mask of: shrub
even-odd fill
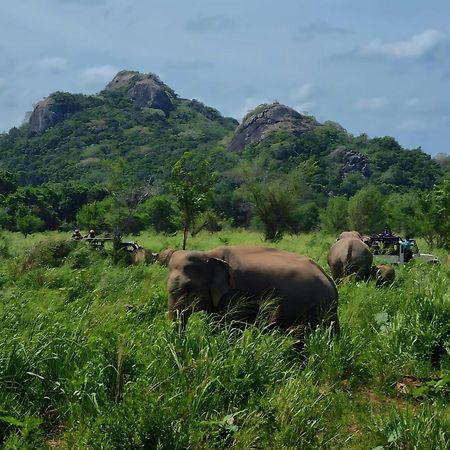
[[[21,266],[21,271],[27,271],[39,267],[58,267],[62,265],[67,257],[77,244],[77,242],[64,239],[46,239],[48,240],[41,241],[34,246],[33,246],[24,259]]]

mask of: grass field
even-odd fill
[[[82,245],[70,251],[49,241],[69,237],[54,233],[23,238],[16,234],[4,234],[0,246],[0,446],[6,449],[29,448],[96,449],[227,449],[446,449],[450,448],[450,265],[445,262],[439,266],[414,263],[398,268],[396,282],[389,288],[377,288],[373,282],[345,282],[339,286],[341,334],[333,338],[325,328],[310,332],[302,354],[293,348],[290,334],[281,331],[265,332],[255,325],[242,331],[214,323],[202,312],[191,317],[185,334],[166,318],[166,269],[156,264],[147,266],[113,266],[109,258]],[[286,237],[276,247],[306,254],[326,268],[326,254],[335,237],[318,234]],[[261,235],[231,230],[217,234],[200,234],[188,242],[189,248],[206,249],[225,244],[262,244]],[[170,246],[178,248],[182,237],[147,234],[137,237],[140,244],[154,251]],[[446,253],[433,250],[446,262]]]

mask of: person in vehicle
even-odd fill
[[[71,238],[75,240],[81,240],[82,238],[82,236],[79,229],[75,229],[73,233],[72,234]]]
[[[408,236],[405,236],[407,237],[403,240],[404,252],[404,261],[407,262],[411,260],[412,259],[414,250],[417,248],[415,240]]]

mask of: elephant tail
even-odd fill
[[[351,240],[349,240],[348,244],[347,253],[344,262],[344,268],[343,270],[344,274],[347,274],[352,272],[352,260],[353,244]]]

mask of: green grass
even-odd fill
[[[37,243],[44,241],[38,248],[56,248],[44,240],[56,241],[67,235],[53,233],[22,238],[16,234],[5,234],[9,255],[0,260],[0,444],[5,448],[54,448],[77,449],[96,448],[223,449],[227,448],[326,449],[445,449],[450,447],[450,265],[433,266],[417,263],[397,268],[397,280],[390,288],[376,288],[374,283],[348,282],[339,284],[341,333],[336,339],[325,329],[318,329],[308,335],[303,353],[293,349],[291,336],[281,330],[269,333],[256,326],[241,330],[213,323],[203,312],[193,315],[184,334],[166,318],[166,269],[158,265],[127,267],[113,266],[108,258],[80,247],[64,258],[50,259],[46,250],[38,251],[41,264],[23,271],[23,263]],[[334,238],[321,233],[283,238],[277,247],[309,255],[326,267],[326,253]],[[264,244],[259,234],[240,231],[225,231],[215,234],[203,233],[189,240],[189,248],[205,249],[224,244]],[[154,252],[168,246],[178,247],[182,238],[146,233],[134,239]]]

